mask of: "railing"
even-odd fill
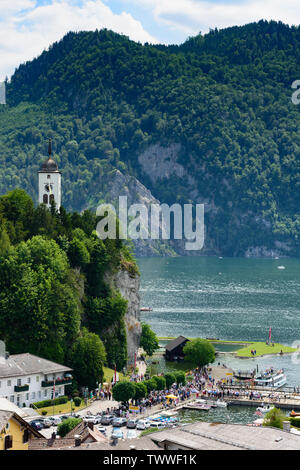
[[[55,383],[55,386],[66,385],[71,385],[72,383],[72,379],[68,378],[64,378],[62,379],[56,379],[54,383],[54,379],[53,381],[43,381],[41,382],[41,386],[45,388],[46,387],[53,387]]]
[[[14,391],[17,392],[24,392],[29,390],[29,385],[25,384],[27,385],[19,386],[14,386]]]

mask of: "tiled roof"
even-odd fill
[[[189,340],[188,339],[182,336],[180,336],[175,339],[171,341],[167,344],[165,349],[170,352],[171,351],[183,343],[184,343]]]
[[[284,450],[300,450],[300,437],[280,430],[275,428],[265,427],[256,427],[247,425],[199,422],[192,424],[151,434],[151,439],[163,447],[163,443],[171,443],[177,445],[183,446],[188,449],[207,450]]]
[[[9,420],[13,415],[14,413],[10,411],[8,411],[0,410],[0,433],[6,425]]]
[[[10,377],[21,376],[40,373],[45,374],[64,372],[69,372],[73,369],[67,367],[31,354],[29,353],[25,353],[23,354],[18,354],[9,356],[4,362],[0,361],[0,378],[6,378]]]

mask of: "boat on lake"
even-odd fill
[[[272,405],[262,405],[264,406],[260,406],[255,409],[263,414],[266,414],[267,413],[273,409],[276,408]]]
[[[285,374],[284,373],[283,369],[276,371],[272,369],[268,369],[263,373],[257,374],[254,379],[254,384],[257,386],[267,388],[280,388],[287,383],[287,378]]]

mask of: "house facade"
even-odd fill
[[[50,399],[54,397],[63,396],[65,393],[65,386],[72,384],[72,369],[28,353],[8,356],[7,354],[0,362],[0,397],[4,397],[19,407],[27,407],[35,402]]]

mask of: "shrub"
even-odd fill
[[[265,417],[263,422],[263,426],[275,427],[281,429],[283,428],[283,422],[287,419],[286,417],[281,410],[277,408],[274,408],[268,412]]]
[[[166,373],[164,376],[166,381],[166,385],[168,389],[172,384],[176,382],[176,378],[175,374],[171,373]]]
[[[48,412],[45,410],[43,410],[42,413],[43,416],[46,416]]]
[[[73,400],[76,407],[79,407],[81,404],[81,398],[76,396]]]
[[[147,389],[148,393],[149,393],[154,390],[156,389],[156,381],[151,378],[147,380],[146,380],[143,382]]]
[[[65,436],[81,422],[83,420],[80,418],[68,418],[58,425],[57,430],[57,432],[60,437],[64,437]]]
[[[297,428],[300,428],[300,418],[292,417],[288,418],[285,418],[290,421],[291,425]]]
[[[33,403],[33,407],[40,408],[44,408],[49,407],[55,405],[64,404],[68,402],[68,397],[64,396],[56,398],[53,400],[49,399],[38,402]]]
[[[185,373],[183,371],[179,371],[174,373],[176,379],[176,383],[179,384],[184,385],[186,384],[186,380]]]
[[[152,378],[156,383],[156,390],[164,390],[166,387],[166,381],[165,377],[161,376],[153,376]]]

